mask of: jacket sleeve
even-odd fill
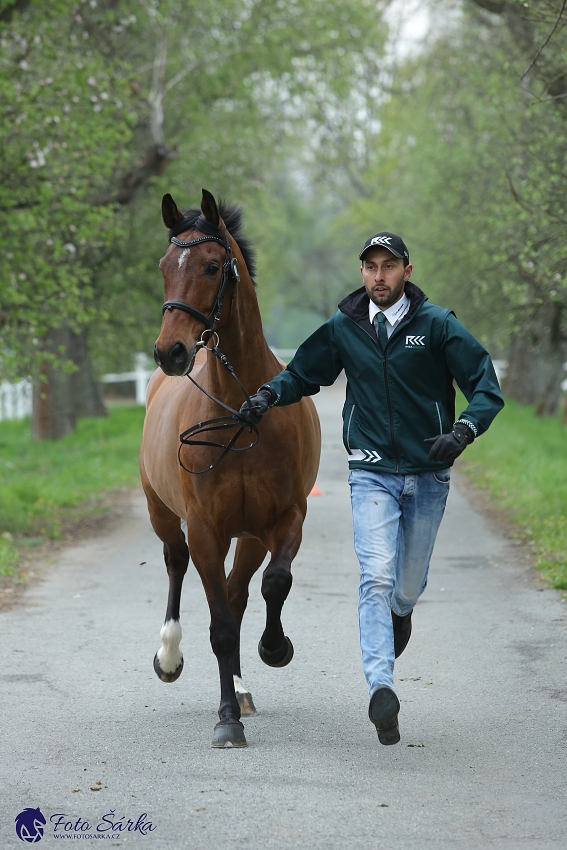
[[[444,323],[441,342],[446,364],[451,374],[468,401],[468,405],[458,418],[467,420],[475,426],[478,436],[486,431],[497,414],[505,406],[490,355],[468,330],[459,322],[453,314],[449,314]]]
[[[335,340],[335,324],[333,316],[309,337],[297,350],[295,355],[286,368],[279,373],[276,377],[265,384],[276,392],[277,398],[274,404],[285,406],[299,401],[303,396],[316,394],[322,386],[331,386],[342,370],[343,364]]]

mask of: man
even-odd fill
[[[343,417],[343,440],[348,454],[355,549],[360,565],[359,620],[363,668],[369,687],[369,714],[382,744],[396,744],[400,739],[398,723],[399,702],[393,687],[394,659],[403,652],[410,638],[412,610],[426,586],[429,563],[449,491],[450,467],[470,442],[485,431],[504,404],[489,354],[448,309],[431,304],[423,292],[409,280],[412,270],[405,242],[392,232],[381,232],[367,240],[360,255],[363,286],[340,302],[338,312],[302,344],[287,368],[265,385],[240,410],[247,421],[257,423],[270,406],[290,404],[333,383],[344,367],[348,382]],[[468,406],[456,420],[454,379],[468,400]]]

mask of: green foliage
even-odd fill
[[[40,339],[48,329],[66,323],[77,329],[99,316],[93,305],[93,268],[118,237],[113,206],[102,202],[113,174],[124,164],[126,147],[131,137],[135,115],[127,108],[130,94],[123,78],[117,77],[97,52],[86,48],[80,16],[72,14],[77,4],[62,2],[46,8],[33,8],[1,33],[0,101],[3,105],[0,129],[0,224],[3,234],[3,248],[0,254],[0,311],[5,370],[16,361],[18,370],[35,368]]]
[[[463,456],[461,468],[471,477],[475,484],[488,492],[498,508],[504,509],[517,526],[519,536],[532,545],[536,553],[537,565],[553,587],[567,589],[567,434],[558,419],[541,419],[536,417],[532,407],[523,407],[508,399],[505,407],[496,419],[487,433],[472,444]]]
[[[59,441],[35,443],[21,422],[0,422],[0,529],[1,535],[0,565],[13,566],[15,555],[14,543],[26,537],[59,538],[65,520],[73,510],[89,500],[95,500],[100,493],[118,487],[135,485],[139,480],[137,460],[144,413],[141,407],[112,408],[108,418],[82,419],[75,432]]]
[[[280,177],[250,211],[246,218],[247,230],[259,249],[258,264],[258,296],[269,340],[282,347],[297,346],[310,333],[336,311],[339,300],[362,283],[359,277],[356,244],[350,231],[337,216],[336,207],[324,192],[308,191],[292,179]]]
[[[0,122],[0,220],[5,244],[0,254],[0,328],[4,373],[33,371],[44,354],[42,339],[49,329],[64,323],[76,330],[96,323],[96,332],[90,335],[99,368],[114,368],[155,336],[160,297],[155,269],[164,245],[158,211],[161,194],[171,190],[182,207],[198,204],[202,185],[233,200],[255,200],[263,190],[266,175],[292,148],[313,146],[313,139],[332,147],[332,134],[326,131],[329,115],[343,115],[352,93],[363,88],[369,72],[376,66],[385,35],[374,3],[369,0],[249,0],[218,3],[211,0],[117,0],[59,0],[55,3],[19,3],[11,20],[0,14],[3,53],[0,63],[0,101],[5,105]]]
[[[533,333],[536,319],[543,334],[550,334],[554,320],[553,305],[567,306],[567,255],[564,250],[567,219],[563,187],[567,178],[565,117],[532,78],[532,90],[527,94],[527,81],[521,79],[530,59],[500,20],[489,14],[470,13],[470,4],[464,4],[463,13],[435,29],[424,52],[400,65],[394,76],[390,96],[379,111],[380,129],[367,137],[370,162],[362,181],[368,192],[351,205],[361,235],[383,228],[403,233],[415,267],[413,278],[432,299],[455,309],[458,315],[484,341],[503,348],[518,329]],[[448,11],[456,3],[440,3]]]
[[[18,550],[9,537],[2,537],[0,540],[0,578],[6,576],[13,575],[18,559]]]

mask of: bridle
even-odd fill
[[[191,474],[202,474],[213,469],[231,451],[245,451],[254,447],[258,443],[259,433],[255,425],[246,421],[241,414],[212,395],[188,374],[185,376],[200,390],[212,400],[232,414],[200,422],[180,434],[180,444],[178,450],[178,462],[184,470]],[[195,307],[182,301],[170,300],[164,302],[162,306],[162,316],[168,311],[177,309],[192,315],[206,326],[196,346],[212,352],[221,362],[238,383],[249,405],[250,398],[246,390],[236,375],[233,368],[226,357],[219,349],[218,329],[224,300],[229,285],[232,281],[232,292],[229,315],[225,325],[230,321],[237,285],[240,281],[237,264],[237,258],[231,258],[231,246],[228,240],[219,235],[221,231],[200,215],[193,226],[206,235],[186,242],[172,235],[170,242],[184,248],[208,242],[217,242],[223,246],[226,251],[219,288],[211,312],[207,315]],[[186,468],[181,458],[181,450],[184,445],[196,445],[217,447],[223,450],[217,460],[205,469],[197,471]],[[224,431],[235,427],[238,429],[226,445],[213,441],[192,439],[198,435],[211,431]],[[236,448],[234,446],[246,426],[256,437],[248,446]],[[214,340],[211,348],[207,344],[210,339]],[[203,339],[208,332],[208,338]]]
[[[236,290],[236,284],[240,282],[236,258],[231,258],[231,247],[228,240],[219,235],[220,231],[201,215],[195,222],[194,227],[207,235],[188,241],[183,241],[174,236],[170,238],[170,242],[184,248],[208,242],[216,242],[222,245],[225,250],[225,261],[223,265],[220,284],[214,304],[208,316],[204,313],[191,305],[181,301],[169,300],[162,305],[162,316],[168,311],[176,309],[186,312],[195,317],[205,325],[205,331],[209,331],[212,336],[218,336],[216,332],[221,315],[223,303],[229,283],[232,281],[233,285],[231,304],[231,312]],[[206,342],[202,339],[203,333],[197,346],[206,346]]]

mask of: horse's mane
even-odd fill
[[[225,224],[227,229],[238,244],[252,281],[256,285],[254,279],[256,268],[255,252],[252,247],[249,239],[241,234],[243,212],[241,208],[236,205],[231,205],[220,198],[218,205],[219,213]],[[169,231],[169,238],[176,236],[194,226],[197,219],[201,214],[201,209],[189,209],[183,211],[183,219]]]

